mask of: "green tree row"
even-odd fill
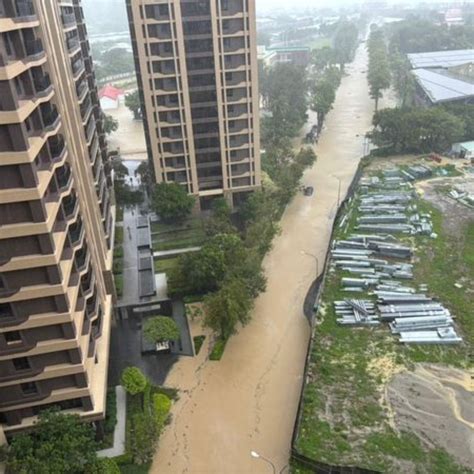
[[[381,29],[376,28],[371,31],[367,44],[368,54],[369,58],[367,78],[369,83],[370,95],[375,101],[375,109],[377,112],[379,99],[383,97],[383,91],[390,87],[390,70],[385,35]]]

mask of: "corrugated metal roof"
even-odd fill
[[[474,49],[468,49],[464,50],[441,51],[422,53],[413,53],[407,55],[413,69],[420,68],[430,68],[437,67],[446,68],[468,63],[470,62],[474,62]]]
[[[420,85],[433,103],[456,100],[470,97],[474,97],[474,84],[450,76],[439,72],[427,69],[417,69],[412,72]]]

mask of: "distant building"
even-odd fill
[[[263,62],[267,66],[272,66],[276,64],[288,63],[305,67],[309,64],[311,56],[311,51],[310,47],[302,46],[294,46],[271,48],[259,47],[258,52],[258,60]]]
[[[102,110],[106,110],[115,109],[119,107],[120,98],[124,95],[124,90],[116,88],[111,85],[107,85],[99,91],[99,95],[100,103]]]
[[[452,152],[457,156],[461,158],[470,159],[474,159],[474,141],[469,141],[465,142],[462,142],[453,144],[452,147]]]
[[[157,182],[178,183],[196,197],[201,210],[208,210],[216,198],[225,197],[232,206],[238,206],[253,191],[260,188],[260,158],[257,49],[256,44],[255,1],[231,0],[168,1],[126,0],[135,59],[148,153]]]
[[[458,8],[452,8],[447,10],[444,14],[444,23],[450,26],[453,25],[463,25],[464,23],[463,14],[462,9]]]
[[[413,69],[412,73],[415,78],[417,86],[416,91],[416,100],[419,105],[433,105],[450,102],[455,102],[474,103],[474,50],[469,50],[461,50],[408,54],[408,59]]]

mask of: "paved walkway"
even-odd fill
[[[125,438],[126,416],[126,393],[123,387],[119,385],[115,386],[117,410],[117,423],[114,432],[114,442],[113,447],[107,449],[101,450],[97,452],[98,457],[115,457],[124,454],[125,450]]]

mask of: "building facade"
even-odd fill
[[[41,410],[54,405],[92,421],[104,418],[113,291],[112,263],[114,216],[113,193],[107,163],[107,151],[95,81],[80,0],[0,0],[0,438],[30,427]]]
[[[223,196],[233,205],[237,205],[251,191],[260,186],[259,120],[255,14],[255,0],[126,0],[138,79],[149,159],[153,167],[156,182],[176,182],[185,186],[188,192],[198,197],[201,209],[207,209],[214,197]]]

